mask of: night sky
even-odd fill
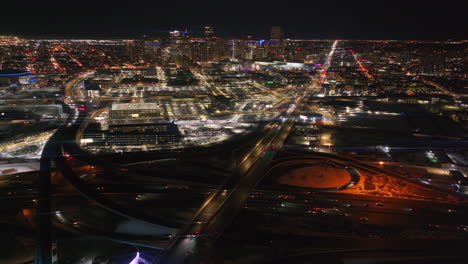
[[[0,34],[14,34],[27,37],[131,37],[146,33],[165,34],[172,29],[182,29],[186,26],[194,33],[200,32],[204,25],[211,24],[216,27],[218,35],[228,37],[244,37],[248,35],[267,39],[271,25],[282,25],[286,32],[286,37],[293,38],[318,39],[326,38],[369,39],[467,39],[466,9],[462,0],[426,1],[421,0],[391,1],[380,0],[372,1],[343,1],[339,0],[307,1],[235,1],[231,0],[205,1],[148,1],[138,0],[116,1],[41,1],[6,1],[1,2],[0,25]]]

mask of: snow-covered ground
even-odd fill
[[[6,175],[14,173],[25,172],[32,171],[36,171],[40,169],[40,163],[38,162],[29,162],[25,163],[10,163],[0,164],[0,175]]]

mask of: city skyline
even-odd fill
[[[24,8],[11,0],[3,5],[5,9],[13,11],[5,13],[0,32],[32,37],[71,37],[75,36],[86,37],[132,37],[143,34],[164,32],[187,26],[196,31],[208,24],[215,25],[221,37],[243,37],[250,35],[260,38],[268,38],[270,26],[280,25],[284,27],[288,38],[321,39],[422,39],[432,40],[466,39],[466,28],[461,1],[445,1],[442,5],[424,1],[394,1],[386,3],[374,3],[370,1],[361,1],[357,3],[342,1],[310,3],[306,2],[296,2],[290,5],[265,3],[234,2],[225,6],[216,3],[199,2],[176,5],[169,2],[156,3],[148,1],[135,1],[126,5],[119,5],[108,3],[83,1],[70,8],[54,3],[33,3]]]
[[[335,264],[339,263],[456,264],[466,263],[468,232],[468,82],[462,8],[449,0],[437,5],[424,1],[372,2],[368,1],[272,2],[164,2],[136,0],[122,3],[83,0],[66,4],[49,1],[31,3],[4,2],[0,30],[0,226],[0,263],[33,264]]]

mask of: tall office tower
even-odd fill
[[[205,62],[209,60],[209,53],[210,51],[208,47],[209,43],[205,41],[192,41],[190,46],[191,50],[191,54],[190,58],[193,63],[201,62]]]
[[[190,31],[189,31],[187,26],[186,26],[184,31],[183,33],[183,37],[185,41],[190,41],[191,38]]]
[[[208,61],[217,61],[223,58],[224,54],[224,45],[225,43],[223,39],[216,36],[215,30],[213,26],[209,25],[204,27],[204,36],[206,43],[206,47],[207,51],[206,52]]]
[[[181,31],[178,31],[177,30],[169,32],[169,40],[171,45],[175,44],[179,44],[182,43],[183,39],[183,35]]]
[[[282,27],[280,26],[272,26],[271,29],[270,34],[270,38],[271,42],[269,46],[269,50],[268,53],[269,57],[276,58],[284,58],[284,31]]]
[[[204,37],[207,38],[212,38],[216,36],[215,31],[213,26],[209,25],[207,26],[205,26],[204,31]]]
[[[280,26],[272,26],[271,28],[270,35],[270,39],[273,40],[281,40],[281,42],[284,38],[284,31],[282,27]]]
[[[181,67],[185,66],[189,63],[189,59],[191,54],[190,43],[191,39],[190,38],[190,34],[187,28],[183,31],[173,31],[169,32],[170,52],[173,60],[177,66]]]
[[[222,38],[216,38],[215,42],[213,56],[214,54],[213,60],[218,61],[216,60],[221,60],[225,58],[226,58],[226,44],[226,40]],[[227,55],[228,58],[230,56],[228,55]]]
[[[129,41],[126,43],[127,53],[129,60],[133,62],[134,60],[134,41]]]
[[[231,60],[235,61],[238,59],[242,59],[245,57],[246,45],[246,41],[244,41],[240,39],[231,39],[233,40],[229,40],[228,45],[229,43],[229,48],[231,56]]]
[[[129,56],[132,62],[139,62],[144,61],[145,57],[145,42],[144,38],[137,38],[139,39],[135,39],[131,42],[129,42],[128,46],[129,52]]]
[[[149,62],[153,63],[156,62],[160,62],[161,58],[160,44],[158,40],[148,39],[144,41],[144,56],[146,61]]]

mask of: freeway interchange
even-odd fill
[[[232,229],[238,228],[234,222],[237,217],[245,218],[245,210],[249,214],[269,214],[291,216],[305,216],[318,215],[325,216],[319,221],[323,226],[323,219],[337,218],[346,222],[353,230],[342,230],[337,228],[338,235],[344,237],[349,233],[370,232],[371,227],[401,222],[409,229],[416,229],[409,237],[425,237],[428,231],[451,235],[465,239],[465,229],[466,209],[457,197],[450,197],[450,203],[443,204],[442,209],[438,209],[430,204],[429,200],[391,198],[368,195],[357,195],[336,190],[315,190],[318,194],[300,188],[270,189],[261,184],[275,158],[275,153],[284,152],[283,144],[293,127],[305,98],[323,82],[337,43],[335,41],[319,78],[304,90],[304,94],[295,100],[295,107],[276,120],[267,125],[264,133],[242,157],[239,163],[219,185],[187,187],[192,193],[209,195],[202,196],[204,200],[189,220],[176,228],[171,225],[171,219],[153,218],[144,213],[147,207],[135,205],[123,205],[115,200],[141,200],[138,195],[142,193],[160,193],[167,190],[149,186],[129,186],[126,178],[120,187],[117,181],[114,185],[85,183],[75,170],[77,164],[87,163],[93,166],[100,166],[90,155],[79,148],[77,141],[82,127],[96,112],[77,110],[76,118],[70,115],[69,126],[62,126],[49,141],[43,152],[41,162],[39,199],[37,206],[38,212],[39,248],[36,258],[41,259],[43,263],[52,263],[49,252],[53,241],[53,229],[58,227],[53,218],[51,201],[59,197],[51,191],[52,165],[75,190],[92,204],[101,209],[148,228],[158,229],[160,233],[147,236],[119,236],[110,232],[99,234],[103,237],[118,238],[119,242],[131,244],[131,240],[145,238],[146,242],[138,245],[135,254],[139,256],[139,250],[150,248],[163,251],[160,263],[194,263],[207,257],[209,253],[217,249],[217,241],[222,240],[224,233],[232,234]],[[361,164],[351,158],[320,154],[322,160],[332,160],[354,171],[352,181],[341,189],[353,188],[361,179],[360,172],[372,170],[397,178],[401,176],[370,165]],[[58,226],[64,229],[70,228],[77,233],[99,233],[77,221],[63,221]],[[131,175],[133,170],[130,165],[121,169],[114,169],[110,171]],[[312,235],[330,237],[329,233],[325,234],[319,230],[311,230]],[[427,222],[428,215],[434,218],[437,223],[419,224]],[[427,187],[430,190],[443,196],[443,190]],[[171,185],[187,186],[181,181],[174,180]],[[161,203],[157,198],[153,200],[155,204]],[[382,247],[389,246],[383,242]],[[372,243],[366,240],[367,246]],[[152,199],[146,201],[151,204]]]

